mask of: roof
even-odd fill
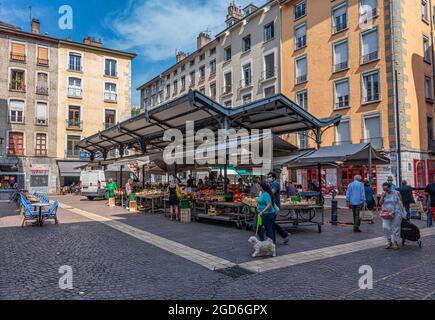
[[[0,25],[0,33],[11,34],[28,38],[36,39],[36,40],[48,42],[60,44],[65,44],[78,47],[90,49],[98,51],[110,53],[114,54],[123,55],[131,58],[135,58],[136,54],[134,53],[107,48],[90,45],[78,42],[65,40],[41,34],[36,34],[31,32],[23,31],[20,29],[16,29]]]
[[[238,130],[243,128],[249,131],[256,129],[271,129],[272,133],[278,135],[324,127],[338,124],[342,116],[337,116],[324,120],[319,120],[281,94],[260,100],[238,108],[230,109],[219,104],[197,91],[190,91],[189,93],[149,111],[132,118],[102,132],[95,134],[80,141],[79,147],[89,152],[108,151],[123,146],[150,154],[163,151],[170,142],[162,140],[166,129],[178,129],[185,133],[187,121],[194,121],[196,130],[204,127],[216,132],[222,127],[222,120],[230,122],[230,128]]]

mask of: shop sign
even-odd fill
[[[90,158],[90,153],[85,151],[80,151],[80,159],[83,160],[89,160]],[[96,152],[95,155],[94,159],[104,159],[102,152]]]

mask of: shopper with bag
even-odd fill
[[[175,181],[173,178],[170,183],[168,188],[169,196],[169,211],[170,221],[174,221],[175,218],[178,222],[180,220],[179,207],[179,205],[181,194],[179,187],[179,186]]]
[[[277,176],[275,173],[271,172],[268,176],[268,181],[269,185],[274,197],[274,208],[277,215],[281,207],[281,201],[280,197],[281,189],[280,183],[277,178]],[[277,232],[283,239],[283,244],[287,244],[289,242],[290,236],[289,232],[275,222],[273,227],[276,233]]]
[[[354,220],[354,224],[353,228],[354,232],[361,232],[360,227],[361,222],[360,217],[360,213],[366,201],[364,184],[361,182],[362,178],[360,175],[356,175],[353,182],[349,184],[347,190],[346,195],[346,199],[348,207],[352,209],[353,216]]]
[[[387,244],[386,249],[394,248],[396,250],[400,248],[399,245],[401,238],[401,227],[402,217],[404,210],[401,198],[400,193],[392,189],[392,185],[386,181],[383,185],[384,194],[383,192],[380,202],[382,206],[381,217],[383,221],[383,229],[385,236],[387,240]]]
[[[261,194],[258,199],[257,206],[258,204],[258,211],[257,226],[260,225],[257,229],[257,233],[260,241],[265,241],[264,232],[265,231],[267,237],[276,243],[276,239],[274,225],[276,217],[276,211],[274,207],[274,196],[270,188],[266,183],[262,182],[260,185]]]

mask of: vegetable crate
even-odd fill
[[[189,208],[187,209],[180,209],[180,219],[182,223],[190,223],[191,221],[191,209]]]

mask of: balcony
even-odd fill
[[[11,85],[9,87],[10,91],[22,92],[26,92],[26,87],[24,83],[25,82],[15,81],[9,84]]]
[[[48,126],[48,118],[35,118],[35,125],[40,126]]]
[[[68,159],[79,159],[80,157],[80,150],[65,150],[65,158]]]
[[[204,83],[206,78],[205,75],[204,73],[204,75],[199,77],[198,82],[199,80],[199,84]]]
[[[362,56],[361,61],[362,64],[366,64],[370,62],[374,61],[378,59],[378,51],[374,51],[374,52],[369,53]]]
[[[50,60],[46,59],[37,58],[37,64],[40,66],[49,66],[49,61]]]
[[[252,77],[250,77],[248,78],[242,79],[240,82],[240,89],[243,89],[252,87]]]
[[[342,21],[344,22],[337,23],[333,28],[333,34],[339,33],[340,32],[346,29],[347,29],[347,21]]]
[[[275,79],[277,75],[277,67],[266,68],[266,70],[261,73],[261,81],[266,81],[271,79]]]
[[[35,149],[35,157],[47,157],[48,155],[48,150],[46,149]]]
[[[222,95],[227,95],[232,94],[232,85],[230,84],[231,85],[227,85],[222,88]]]
[[[340,97],[336,100],[338,100],[335,104],[335,109],[349,108],[349,95],[347,95],[345,96]]]
[[[75,119],[67,119],[66,122],[66,128],[69,130],[75,130],[79,131],[83,130],[83,121]]]
[[[104,94],[104,98],[105,102],[117,102],[117,94],[113,92],[105,92]]]
[[[46,85],[38,85],[36,88],[36,94],[43,95],[48,95],[49,91],[48,86]]]
[[[306,47],[307,40],[307,36],[305,34],[304,36],[297,38],[295,44],[295,50],[298,50],[302,48]]]
[[[25,124],[25,117],[21,115],[17,115],[13,116],[9,116],[8,119],[8,123],[11,124]]]
[[[301,84],[307,81],[307,75],[303,75],[296,77],[296,85]]]
[[[26,56],[25,54],[21,54],[13,53],[11,51],[10,57],[10,61],[24,63],[26,63]]]
[[[348,61],[344,61],[346,62],[342,62],[335,64],[334,65],[334,72],[338,72],[348,69]]]
[[[81,88],[73,87],[68,87],[68,97],[75,98],[82,98],[82,90]]]
[[[374,149],[379,150],[383,149],[384,145],[383,144],[383,140],[385,140],[381,137],[377,137],[375,138],[369,138],[361,139],[361,143],[370,143]]]
[[[25,152],[24,148],[20,147],[16,147],[18,148],[8,148],[7,152],[8,156],[24,156],[24,150]]]

